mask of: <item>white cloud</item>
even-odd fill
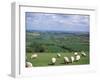
[[[68,15],[54,14],[39,13],[30,13],[32,14],[28,15],[27,20],[27,27],[28,25],[30,29],[30,26],[32,30],[32,28],[35,29],[39,29],[37,28],[44,29],[59,29],[60,31],[60,29],[64,30],[73,29],[73,30],[77,28],[87,30],[89,29],[89,16],[77,15]]]

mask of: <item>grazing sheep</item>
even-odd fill
[[[51,60],[51,63],[54,65],[56,62],[56,58],[54,56]]]
[[[31,59],[35,59],[39,56],[37,54],[32,54]]]
[[[64,57],[64,63],[67,64],[69,63],[69,58],[68,57]]]
[[[87,56],[85,52],[83,50],[81,53],[82,56],[86,57]]]
[[[30,62],[26,62],[26,67],[32,67],[32,63]]]
[[[60,58],[61,56],[61,54],[59,53],[57,53],[57,57]]]
[[[76,57],[76,61],[79,61],[81,57],[79,56],[81,55],[77,55]]]
[[[73,54],[76,56],[79,54],[76,52]]]
[[[75,59],[72,55],[71,57],[71,62],[72,64],[75,60]]]

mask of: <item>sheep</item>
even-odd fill
[[[26,62],[26,67],[33,67],[33,66],[31,62]]]
[[[81,55],[77,55],[76,57],[76,61],[79,61],[81,57],[79,56]]]
[[[83,50],[81,53],[82,56],[86,57],[87,56],[85,52]]]
[[[54,65],[56,62],[56,58],[54,56],[51,60],[52,65]]]
[[[75,60],[76,59],[72,56],[69,58],[71,58],[71,62],[72,64]]]
[[[59,53],[57,53],[57,57],[60,58],[61,56],[61,54]]]
[[[39,56],[37,54],[32,54],[31,59],[35,59]]]
[[[73,54],[76,56],[79,54],[76,52]]]
[[[64,57],[64,63],[67,64],[69,63],[69,58],[68,57]]]

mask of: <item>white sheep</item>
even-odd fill
[[[31,62],[26,62],[26,67],[33,67],[33,66]]]
[[[32,54],[31,59],[34,59],[38,57],[38,55],[36,54]]]
[[[70,57],[71,59],[72,64],[75,60],[76,59],[72,56]]]
[[[73,54],[76,56],[79,54],[76,52]]]
[[[57,53],[57,57],[60,58],[61,56],[61,54],[59,53]]]
[[[54,65],[56,62],[56,58],[54,56],[51,60],[51,63]]]
[[[86,57],[87,56],[85,52],[83,50],[81,53],[82,56]]]
[[[69,63],[69,58],[68,57],[64,57],[64,63],[67,64]]]
[[[81,55],[77,55],[76,57],[76,61],[79,61],[81,57],[79,56]]]

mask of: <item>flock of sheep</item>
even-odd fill
[[[82,51],[80,56],[79,52],[78,54],[78,52],[76,52],[72,55],[74,56],[69,57],[65,56],[63,58],[64,64],[67,64],[79,61],[81,59],[81,55],[83,56],[86,57],[88,55],[86,53]],[[57,61],[57,58],[60,58],[61,58],[61,54],[59,53],[57,53],[57,57],[56,59],[56,57],[52,57],[51,60],[51,64],[54,65],[55,65]],[[30,62],[26,62],[26,67],[33,67],[32,63]],[[39,56],[37,54],[32,54],[31,59],[35,59]]]

